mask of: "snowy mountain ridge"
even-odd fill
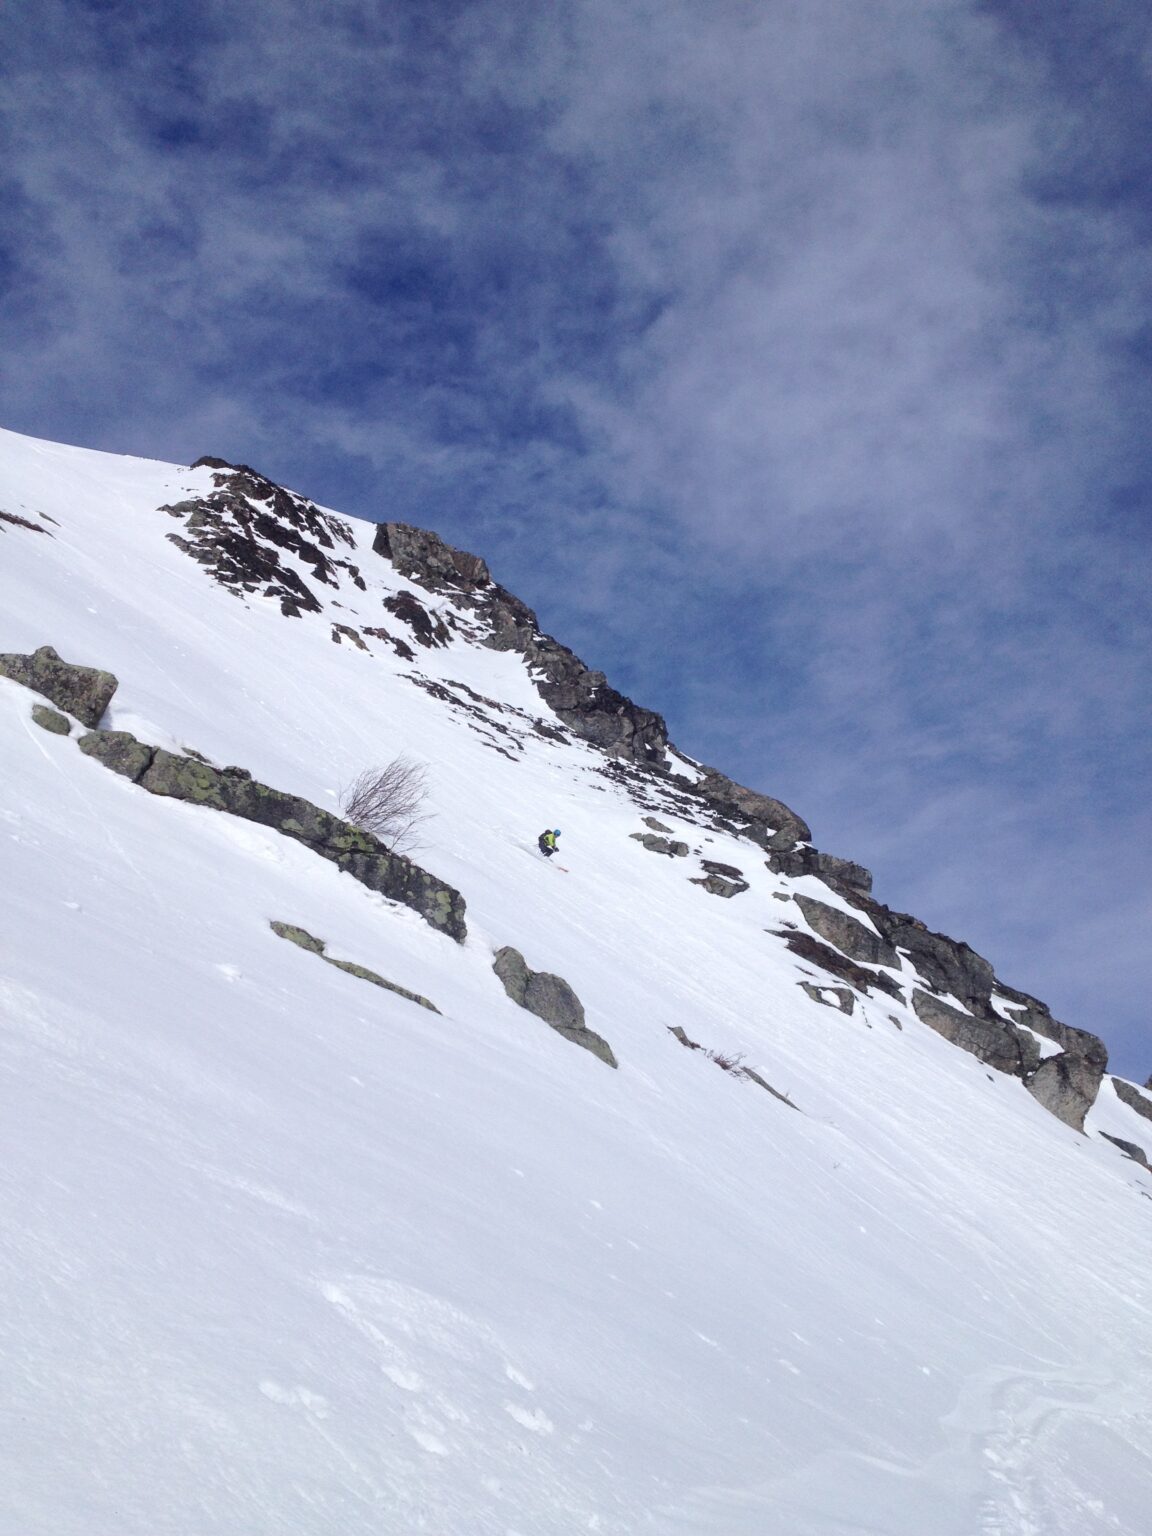
[[[999,981],[981,956],[876,901],[861,866],[818,852],[796,813],[677,752],[659,715],[635,705],[548,635],[478,558],[404,524],[356,525],[243,467],[207,459],[188,469],[3,436],[0,442],[0,748],[6,777],[2,1060],[12,1094],[6,1162],[4,1346],[13,1389],[0,1532],[613,1532],[1137,1532],[1143,1529],[1152,1374],[1147,1162],[1152,1095],[1107,1076],[1103,1044]],[[429,764],[433,819],[411,861],[362,841],[339,815],[340,785],[401,751]],[[43,647],[117,680],[98,716],[46,725]],[[563,825],[564,873],[535,853],[536,831]]]

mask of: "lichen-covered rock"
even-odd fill
[[[308,951],[316,954],[328,964],[348,974],[391,992],[419,1005],[432,1012],[439,1013],[435,1005],[426,998],[392,982],[366,967],[354,962],[332,958],[325,953],[326,944],[300,927],[278,921],[271,921],[269,925],[278,936]]]
[[[416,911],[429,924],[461,943],[466,936],[465,903],[460,893],[401,854],[393,853],[368,833],[304,800],[253,780],[247,770],[233,767],[219,769],[196,759],[145,746],[127,733],[93,732],[81,739],[81,749],[155,794],[222,811],[271,828],[307,846],[369,888]]]
[[[268,925],[276,935],[310,952],[323,955],[326,946],[324,941],[317,938],[298,926],[272,919]]]
[[[917,988],[912,993],[912,1006],[920,1020],[951,1042],[998,1071],[1024,1078],[1035,1072],[1040,1064],[1039,1046],[1031,1035],[998,1018],[978,1017],[963,1012],[929,993]]]
[[[535,972],[528,967],[521,953],[511,946],[505,946],[495,953],[493,968],[509,997],[521,1007],[542,1019],[566,1039],[588,1050],[614,1069],[618,1064],[609,1044],[585,1025],[583,1006],[570,985],[562,978],[551,973]]]
[[[37,692],[89,728],[98,726],[118,686],[118,680],[109,672],[63,661],[52,646],[43,646],[30,654],[10,653],[0,654],[0,674]]]
[[[899,958],[892,945],[851,915],[798,892],[795,899],[810,927],[821,937],[855,961],[867,964],[877,964],[899,969]]]
[[[31,710],[31,718],[38,726],[49,733],[66,736],[70,734],[71,724],[67,717],[58,711],[45,705],[35,704]]]
[[[137,783],[153,760],[156,750],[140,742],[131,733],[120,731],[93,730],[81,737],[78,743],[80,751],[95,759],[114,772]]]

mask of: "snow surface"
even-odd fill
[[[105,724],[230,764],[329,807],[359,770],[405,750],[430,765],[432,810],[416,858],[466,895],[470,938],[460,947],[274,831],[145,793],[31,723],[32,693],[0,679],[0,1046],[3,1076],[0,1529],[4,1536],[564,1536],[585,1531],[611,1536],[1147,1536],[1152,1497],[1152,1178],[1093,1132],[1082,1137],[880,993],[847,1017],[808,998],[796,983],[814,974],[770,932],[801,914],[775,896],[827,888],[772,875],[752,845],[660,814],[695,851],[689,860],[658,858],[630,839],[642,816],[591,748],[525,732],[509,758],[494,734],[409,681],[414,669],[549,719],[519,657],[457,641],[412,663],[331,643],[330,622],[385,623],[380,596],[406,585],[356,525],[368,593],[341,590],[338,610],[286,620],[275,603],[228,594],[164,537],[176,525],[158,506],[211,488],[211,473],[61,447],[0,433],[0,509],[44,523],[52,537],[0,523],[0,651],[53,644],[65,658],[112,669],[122,682]],[[612,1070],[509,1002],[490,967],[501,944],[569,980],[621,1062]],[[302,925],[347,957],[434,1001],[439,1017],[331,967],[271,934],[271,918]],[[675,1042],[673,1025],[707,1048],[744,1056],[800,1113]],[[690,884],[700,853],[741,867],[752,889],[723,901]],[[1101,1128],[1148,1147],[1150,1126],[1105,1088]],[[535,833],[559,823],[567,875],[538,859]]]

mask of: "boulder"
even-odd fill
[[[505,946],[496,952],[493,968],[509,997],[521,1007],[543,1020],[566,1039],[588,1050],[614,1069],[618,1064],[608,1042],[585,1026],[583,1006],[570,985],[562,978],[551,973],[535,972],[528,967],[521,953],[511,946]]]
[[[805,895],[797,894],[795,900],[810,927],[822,938],[853,960],[867,964],[882,965],[900,970],[899,958],[893,946],[851,915]]]
[[[643,818],[644,824],[652,830],[659,833],[671,833],[673,829],[663,823],[653,816],[647,816]]]
[[[629,835],[632,839],[640,842],[644,848],[650,851],[672,857],[686,857],[689,851],[687,843],[677,841],[673,841],[650,832],[648,833],[634,833]]]
[[[832,986],[822,986],[802,980],[799,985],[813,1000],[823,1005],[837,1008],[843,1013],[850,1016],[854,1010],[855,998],[853,992],[847,988]]]
[[[1045,1057],[1025,1078],[1025,1086],[1043,1107],[1074,1129],[1082,1132],[1087,1112],[1095,1101],[1099,1090],[1100,1074],[1086,1057],[1066,1052]]]
[[[9,653],[0,655],[0,674],[39,693],[89,728],[97,727],[118,687],[118,680],[109,672],[63,661],[51,646],[43,646],[30,654]]]
[[[734,881],[716,874],[709,874],[703,877],[690,877],[690,882],[698,885],[710,893],[726,899],[729,899],[748,890],[749,886],[748,882],[741,880]]]
[[[71,724],[67,717],[58,711],[47,706],[34,703],[31,710],[31,717],[34,723],[49,733],[66,736],[70,734]]]

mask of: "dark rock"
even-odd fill
[[[687,844],[679,841],[673,841],[650,832],[629,834],[631,839],[639,841],[646,850],[672,857],[687,857],[689,850]]]
[[[202,565],[215,580],[237,595],[256,593],[278,600],[285,616],[300,616],[304,611],[320,612],[322,605],[307,583],[280,555],[287,554],[307,565],[316,583],[337,588],[341,571],[362,591],[366,586],[355,565],[335,553],[339,545],[355,547],[355,538],[349,525],[341,519],[321,511],[312,502],[276,484],[245,465],[232,465],[208,455],[192,466],[213,468],[215,490],[204,496],[160,508],[184,523],[184,532],[168,534],[168,540]]]
[[[56,710],[44,705],[34,704],[31,710],[31,717],[34,723],[46,731],[54,734],[68,736],[71,730],[71,724],[67,717]]]
[[[342,639],[347,639],[362,651],[369,651],[359,632],[355,627],[340,623],[332,625],[331,639],[337,644],[341,643]]]
[[[389,560],[402,575],[428,586],[436,582],[440,589],[454,588],[468,593],[492,584],[487,564],[480,557],[452,548],[435,534],[406,524],[392,522],[379,524],[373,543],[374,552]]]
[[[872,874],[864,866],[823,852],[805,844],[788,850],[775,850],[770,852],[767,864],[772,872],[795,878],[805,875],[812,875],[837,888],[842,885],[868,894],[872,887]]]
[[[365,627],[362,633],[380,639],[391,645],[395,653],[404,660],[410,662],[415,661],[415,652],[403,641],[391,635],[386,629],[379,627]]]
[[[568,983],[555,974],[530,971],[521,953],[509,945],[496,952],[493,968],[509,997],[521,1007],[541,1018],[566,1039],[585,1048],[612,1067],[619,1065],[608,1043],[585,1026],[583,1006]]]
[[[1100,1135],[1109,1141],[1122,1151],[1125,1155],[1145,1168],[1150,1168],[1148,1157],[1142,1148],[1138,1145],[1101,1131]]]
[[[0,510],[0,524],[5,523],[43,534],[48,534],[48,530],[42,526],[20,516]]]
[[[106,767],[134,782],[138,782],[153,760],[154,749],[140,742],[128,732],[114,731],[92,731],[80,738],[78,744],[80,751],[100,762]]]
[[[806,933],[777,930],[775,935],[784,939],[790,951],[805,960],[838,977],[866,995],[870,995],[871,989],[877,988],[900,1002],[904,1001],[903,992],[894,979],[885,972],[867,970],[841,953]]]
[[[737,867],[708,859],[701,859],[701,865],[708,874],[717,875],[735,881],[743,881],[743,871]]]
[[[652,816],[647,816],[643,818],[644,824],[652,830],[659,833],[671,833],[673,829],[667,826],[656,818]]]
[[[852,959],[867,964],[882,965],[900,970],[900,961],[895,949],[886,941],[858,920],[840,910],[802,894],[796,894],[795,899],[810,927],[821,937]]]
[[[1152,1099],[1143,1091],[1132,1084],[1120,1078],[1112,1077],[1112,1086],[1117,1096],[1127,1105],[1144,1118],[1152,1121]]]
[[[433,592],[453,594],[461,605],[469,607],[489,631],[485,643],[497,650],[515,650],[523,656],[539,694],[573,733],[610,753],[651,765],[664,765],[667,744],[666,726],[660,715],[642,708],[609,686],[604,674],[589,668],[567,648],[540,632],[534,611],[493,581],[484,560],[448,545],[435,534],[394,522],[378,526],[373,550],[391,561],[403,576]]]
[[[1039,1047],[1032,1036],[999,1019],[973,1016],[945,1003],[933,995],[919,989],[913,989],[911,1002],[914,1010],[921,1020],[952,1043],[998,1071],[1021,1077],[1031,1076],[1040,1065]]]
[[[812,835],[804,821],[780,801],[739,785],[714,769],[705,768],[703,778],[691,787],[691,791],[725,819],[748,824],[744,829],[747,835],[766,849],[790,849],[798,842],[807,842]]]
[[[429,648],[448,645],[451,638],[449,631],[442,621],[431,616],[415,595],[409,592],[401,592],[384,599],[384,606],[398,618],[410,627],[418,644]]]
[[[60,709],[73,716],[90,729],[97,727],[118,687],[118,680],[109,672],[64,662],[51,646],[42,646],[31,654],[0,654],[0,674],[41,694]]]
[[[697,884],[710,893],[723,898],[729,899],[748,890],[749,886],[748,882],[741,880],[734,881],[726,879],[719,875],[711,874],[704,877],[690,877],[690,883]]]
[[[802,980],[799,985],[813,1000],[824,1005],[837,1008],[843,1013],[850,1016],[854,1012],[855,998],[854,993],[848,988],[815,984]]]

